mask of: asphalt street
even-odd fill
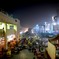
[[[13,56],[11,59],[33,59],[34,55],[31,51],[28,51],[27,49],[23,49],[25,50],[20,51],[20,53]],[[35,56],[35,58],[36,58],[36,57]]]

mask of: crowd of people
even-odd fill
[[[33,38],[29,39],[23,38],[20,40],[20,38],[18,42],[16,39],[16,37],[13,41],[9,42],[8,43],[8,50],[4,51],[4,49],[2,49],[3,53],[5,52],[6,53],[7,51],[7,55],[5,54],[4,53],[4,58],[7,56],[8,56],[9,59],[13,54],[18,54],[21,50],[26,49],[32,52],[37,58],[38,59],[40,58],[43,59],[42,56],[45,55],[41,53],[40,50],[40,44],[38,48],[36,42],[35,44],[36,40],[34,43]],[[32,58],[35,59],[35,57]]]

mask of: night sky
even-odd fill
[[[0,10],[2,10],[6,12],[11,15],[13,15],[14,18],[18,18],[20,21],[21,26],[26,27],[32,27],[36,25],[36,24],[43,25],[45,21],[48,22],[52,22],[52,16],[56,16],[57,14],[57,9],[59,9],[58,6],[59,8],[59,2],[53,1],[54,2],[49,1],[51,2],[47,1],[43,1],[43,0],[38,1],[32,0],[34,1],[25,1],[21,0],[23,1],[19,0],[21,1],[16,0],[12,0],[14,1],[10,0],[11,1],[8,0],[9,1],[3,0],[1,1],[0,2]]]

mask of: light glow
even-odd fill
[[[56,22],[53,22],[53,25],[56,25]]]
[[[14,36],[16,35],[12,34],[8,36],[7,37],[8,40],[6,41],[10,41],[14,39],[16,37]]]
[[[52,16],[52,20],[54,23],[54,16]]]
[[[28,31],[28,28],[27,28],[23,31],[26,32]]]
[[[20,34],[23,34],[23,32],[20,32]]]
[[[14,25],[14,28],[17,32],[17,27],[18,26]]]
[[[34,33],[34,30],[32,28],[31,32]]]
[[[0,29],[3,29],[5,25],[6,24],[2,23],[0,25]]]

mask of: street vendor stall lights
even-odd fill
[[[13,40],[15,37],[15,35],[14,34],[7,36],[7,38],[8,40],[6,41],[10,41]]]

